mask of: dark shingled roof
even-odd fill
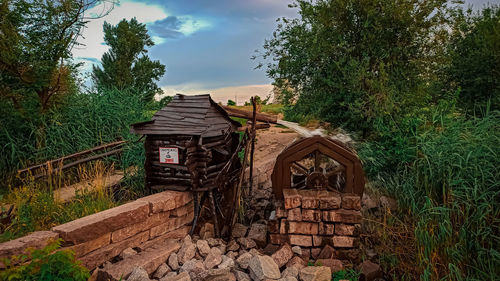
[[[209,94],[204,95],[188,96],[177,94],[167,106],[155,113],[151,121],[142,122],[131,125],[131,132],[136,134],[149,135],[192,135],[206,137],[211,137],[226,134],[228,130],[234,130],[242,125],[239,122],[232,120],[224,109],[212,100]]]

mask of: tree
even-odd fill
[[[23,112],[27,106],[33,107],[43,113],[55,105],[66,95],[75,89],[74,66],[70,61],[72,47],[77,44],[77,40],[81,33],[81,29],[89,19],[84,17],[84,11],[100,2],[96,0],[55,0],[51,1],[3,0],[0,4],[0,99],[11,103],[18,111]]]
[[[165,66],[157,60],[153,62],[146,54],[147,52],[146,47],[151,47],[155,44],[148,34],[146,26],[134,18],[129,21],[123,19],[115,27],[106,22],[103,25],[105,43],[110,46],[110,50],[103,55],[101,60],[102,68],[94,65],[92,77],[97,88],[109,88],[116,87],[120,89],[131,87],[135,88],[141,91],[145,101],[152,101],[156,94],[161,94],[163,90],[155,83],[165,74]]]
[[[235,106],[236,104],[236,102],[230,99],[227,101],[227,105],[230,106]]]
[[[469,111],[480,109],[474,113],[479,114],[486,106],[489,101],[491,110],[500,110],[500,10],[498,6],[493,6],[484,9],[476,14],[469,10],[466,14],[459,13],[452,39],[449,45],[451,62],[447,70],[448,77],[450,81],[451,87],[459,90],[458,105]]]
[[[447,37],[446,24],[449,20],[447,0],[405,0],[399,1],[373,0],[297,0],[291,6],[299,9],[299,17],[293,19],[281,18],[272,38],[265,41],[263,59],[272,58],[267,66],[267,75],[274,80],[274,86],[282,90],[282,94],[278,96],[288,108],[286,112],[289,117],[311,115],[354,131],[361,131],[366,136],[371,132],[375,132],[378,124],[387,123],[425,105],[431,98],[427,89],[436,75],[436,66],[443,58],[443,42]]]

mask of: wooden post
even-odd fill
[[[253,164],[255,145],[256,125],[256,102],[254,97],[252,97],[251,100],[253,108],[253,112],[251,128],[251,146],[250,157],[250,161],[249,190],[249,195],[253,194],[252,193],[253,183]]]

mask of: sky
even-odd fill
[[[264,97],[272,93],[271,80],[266,77],[265,69],[255,69],[258,62],[251,59],[256,49],[262,49],[265,39],[270,38],[276,27],[276,19],[280,17],[295,17],[298,10],[287,7],[291,0],[158,0],[149,1],[123,0],[116,4],[103,3],[87,11],[87,16],[102,15],[103,11],[111,11],[103,17],[89,21],[79,41],[82,45],[73,49],[73,57],[77,60],[85,63],[83,69],[89,71],[93,64],[98,64],[102,55],[109,48],[104,44],[102,26],[105,21],[114,25],[124,18],[129,19],[136,17],[138,21],[146,24],[149,33],[156,45],[147,51],[152,60],[157,60],[166,65],[166,73],[159,83],[166,95],[183,94],[201,94],[210,93],[215,100],[225,102],[229,99],[236,100],[241,104],[255,94]],[[500,0],[466,0],[466,4],[477,8],[489,3],[499,4]]]

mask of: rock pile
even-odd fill
[[[263,225],[254,225],[249,228],[240,224],[236,224],[232,238],[228,243],[221,239],[210,238],[202,239],[197,235],[192,238],[188,235],[182,240],[170,240],[161,247],[169,247],[174,250],[167,256],[160,257],[153,270],[147,265],[143,267],[135,267],[128,276],[119,276],[115,274],[102,275],[106,268],[100,270],[100,275],[96,276],[98,280],[112,280],[143,281],[160,280],[158,281],[191,280],[195,281],[202,280],[222,281],[229,280],[248,281],[253,280],[306,281],[322,281],[331,280],[332,273],[341,269],[341,266],[332,267],[327,262],[323,265],[307,266],[307,261],[301,256],[302,250],[298,245],[292,248],[289,244],[285,244],[278,248],[269,245],[263,249],[258,249],[259,239],[265,231]],[[135,254],[129,249],[122,262],[141,256],[142,251]]]

